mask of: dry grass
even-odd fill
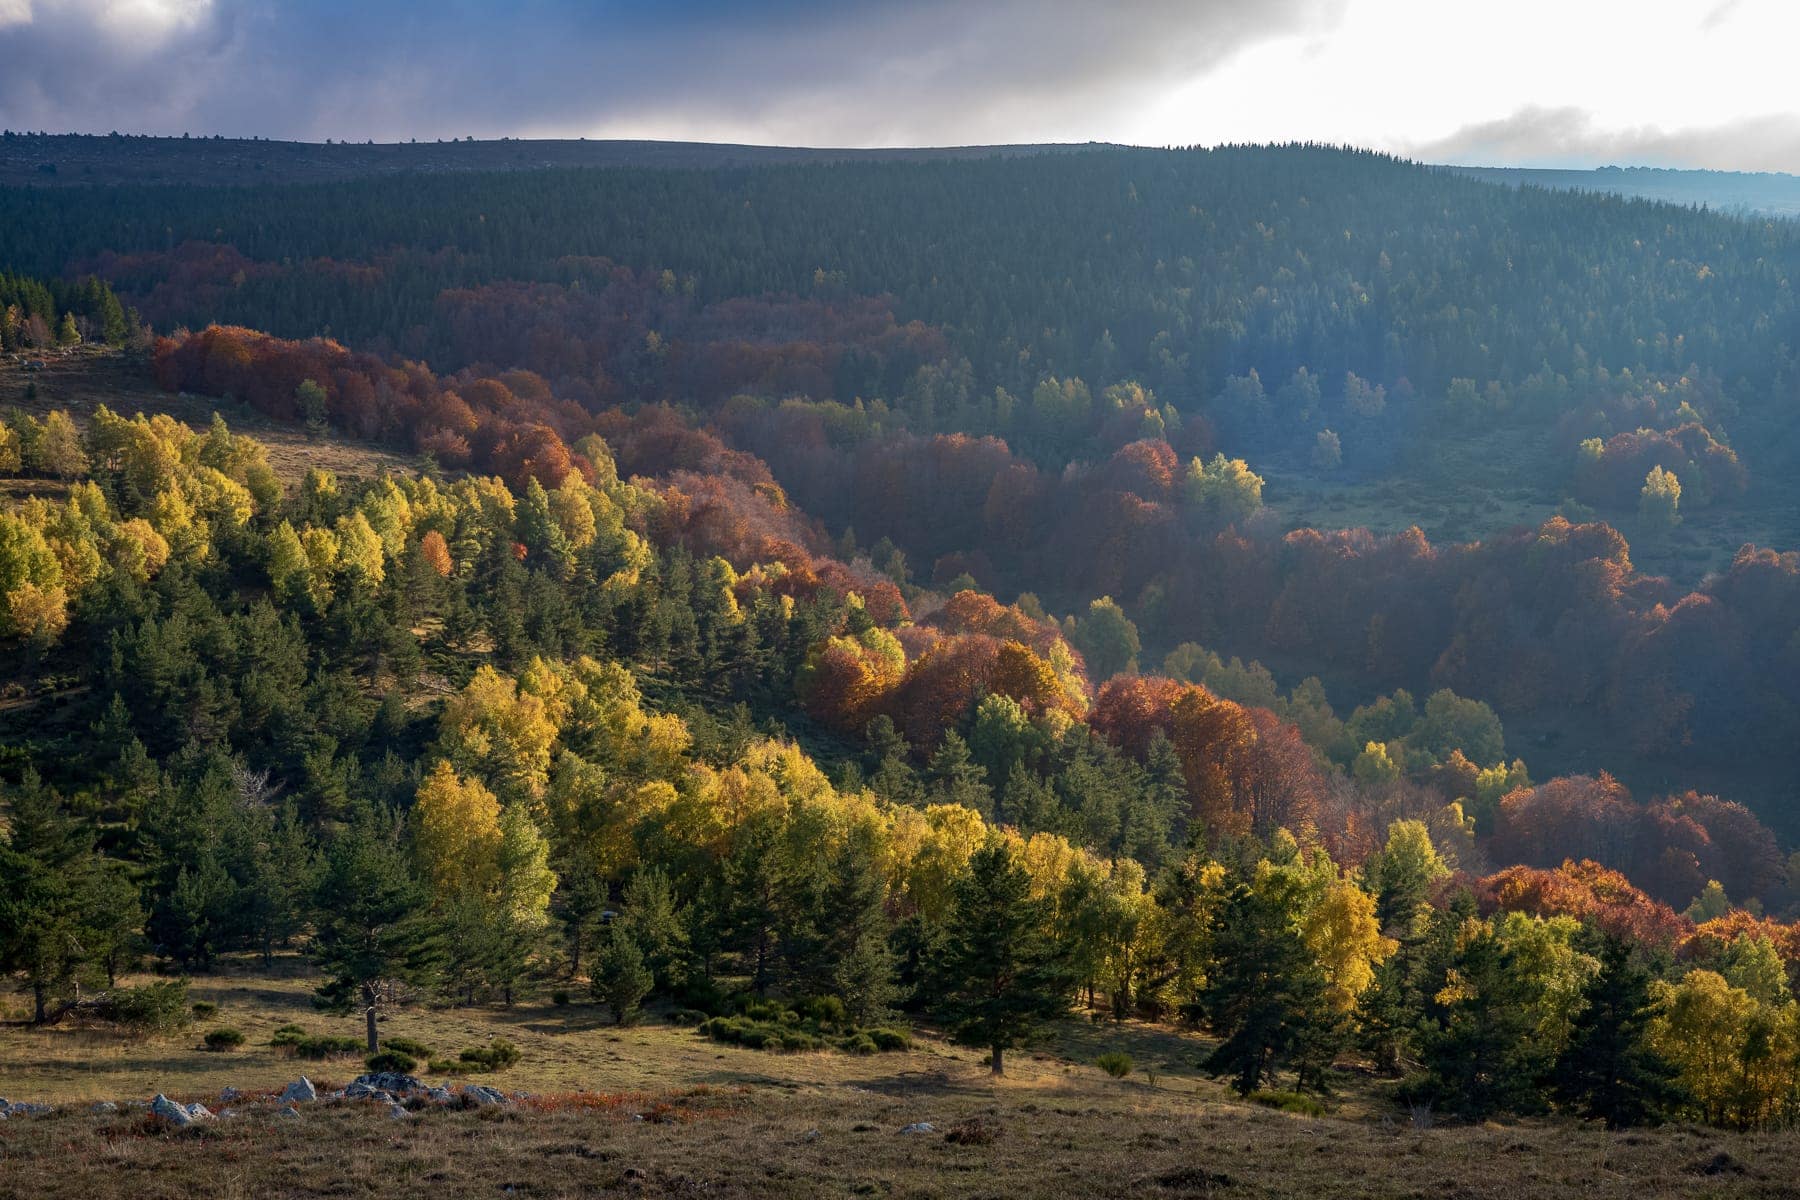
[[[285,481],[297,482],[310,467],[322,467],[346,478],[372,478],[385,471],[413,474],[411,461],[380,448],[335,437],[315,439],[296,426],[273,422],[245,406],[208,397],[168,394],[155,385],[143,356],[99,348],[86,348],[66,353],[0,357],[0,409],[14,407],[40,414],[64,408],[81,427],[100,403],[124,415],[167,413],[203,431],[217,410],[234,431],[248,434],[269,447],[270,464]],[[20,496],[61,492],[59,485],[38,481],[0,479],[0,494]],[[42,370],[27,371],[27,362],[43,361]],[[37,397],[26,399],[27,386],[36,383]]]
[[[924,1036],[912,1052],[860,1057],[831,1052],[783,1055],[723,1046],[658,1021],[620,1031],[588,1007],[531,1002],[511,1009],[404,1010],[388,1019],[387,1034],[420,1038],[444,1052],[507,1035],[525,1052],[517,1068],[482,1080],[533,1097],[513,1110],[427,1111],[399,1123],[375,1105],[311,1105],[299,1121],[274,1121],[271,1104],[244,1105],[244,1115],[184,1133],[154,1131],[138,1113],[94,1114],[75,1102],[51,1116],[0,1123],[0,1198],[369,1195],[422,1188],[443,1196],[571,1197],[610,1193],[739,1197],[836,1196],[1100,1196],[1443,1197],[1788,1197],[1800,1152],[1791,1138],[1680,1128],[1616,1135],[1566,1123],[1536,1122],[1416,1131],[1365,1092],[1346,1096],[1327,1119],[1299,1118],[1237,1102],[1194,1068],[1207,1043],[1167,1027],[1068,1022],[1040,1053],[1012,1055],[1006,1080],[992,1081],[979,1054]],[[219,1012],[184,1036],[136,1046],[95,1033],[0,1028],[0,1093],[16,1100],[146,1099],[156,1091],[211,1103],[223,1086],[268,1092],[301,1074],[340,1084],[359,1070],[354,1060],[321,1064],[282,1059],[266,1046],[270,1030],[291,1020],[320,1032],[354,1034],[356,1021],[313,1013],[304,968],[292,961],[270,976],[248,968],[195,982],[194,997],[219,1004]],[[251,1035],[244,1051],[223,1056],[198,1049],[200,1032],[227,1023]],[[1125,1081],[1108,1078],[1091,1060],[1108,1047],[1129,1050],[1140,1069]],[[901,1135],[900,1128],[930,1121],[934,1134]]]

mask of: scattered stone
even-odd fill
[[[300,1079],[290,1084],[284,1089],[279,1098],[282,1101],[291,1103],[300,1102],[311,1102],[317,1099],[316,1087],[303,1075]]]
[[[452,1103],[455,1095],[445,1086],[431,1086],[426,1089],[426,1095],[431,1101],[442,1104]]]
[[[354,1080],[351,1087],[361,1085],[367,1088],[396,1095],[403,1095],[425,1090],[425,1085],[412,1076],[396,1072],[382,1072],[363,1075]]]
[[[913,1123],[906,1126],[898,1132],[904,1135],[932,1134],[936,1132],[934,1125],[929,1122],[922,1121]]]
[[[393,1095],[386,1090],[370,1085],[360,1078],[352,1082],[341,1094],[343,1098],[354,1100],[372,1100],[390,1103],[394,1101]]]
[[[176,1127],[186,1127],[198,1121],[212,1118],[213,1114],[198,1102],[185,1106],[159,1093],[152,1102],[150,1108],[150,1113]]]
[[[94,1103],[91,1107],[92,1112],[98,1114],[109,1114],[116,1113],[120,1110],[117,1104],[109,1100],[102,1100]]]
[[[465,1103],[474,1106],[485,1106],[508,1105],[513,1102],[503,1092],[498,1089],[482,1085],[469,1084],[464,1086],[461,1093]]]
[[[227,1104],[238,1101],[244,1098],[244,1093],[237,1088],[228,1086],[221,1091],[218,1099],[220,1103]]]
[[[285,1105],[275,1114],[277,1118],[290,1119],[297,1119],[301,1115],[298,1109],[292,1105]]]
[[[818,1140],[820,1136],[820,1132],[816,1127],[803,1133],[801,1141],[812,1142]]]
[[[396,1120],[409,1118],[412,1115],[403,1106],[397,1103],[391,1103],[389,1109],[389,1117]]]
[[[46,1104],[26,1102],[7,1102],[0,1099],[0,1111],[4,1112],[9,1116],[35,1116],[48,1115],[53,1111],[51,1106]]]

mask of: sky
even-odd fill
[[[1800,40],[1800,0],[765,0],[316,0],[0,0],[0,127],[27,130],[393,140],[463,137],[620,137],[822,146],[877,146],[1106,141],[1154,145],[1309,140],[1370,146],[1436,162],[1572,167],[1618,164],[1800,172],[1800,94],[1793,57]]]

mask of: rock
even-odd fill
[[[185,1127],[201,1120],[211,1119],[213,1114],[201,1104],[183,1105],[170,1099],[159,1093],[152,1102],[150,1108],[150,1113],[176,1127]]]
[[[388,1091],[365,1083],[361,1078],[350,1084],[342,1093],[342,1098],[356,1100],[374,1100],[392,1103],[394,1098]]]
[[[812,1142],[818,1140],[820,1136],[820,1131],[816,1128],[807,1130],[802,1136],[801,1140],[807,1142]]]
[[[901,1129],[899,1133],[906,1135],[931,1134],[936,1132],[933,1123],[921,1121],[910,1124]]]
[[[510,1105],[512,1101],[499,1089],[480,1085],[469,1084],[463,1087],[461,1093],[465,1103],[474,1106]]]
[[[297,1119],[301,1115],[298,1109],[292,1105],[286,1105],[276,1112],[276,1118],[289,1119]]]
[[[405,1095],[425,1090],[425,1085],[412,1076],[396,1072],[382,1072],[363,1075],[354,1080],[351,1087],[362,1085],[368,1088],[397,1095]]]
[[[396,1120],[409,1118],[412,1115],[403,1106],[397,1103],[391,1103],[389,1109],[389,1117]]]
[[[283,1102],[309,1102],[317,1100],[317,1092],[310,1080],[303,1076],[298,1080],[290,1084],[284,1089],[279,1098]]]
[[[447,1087],[439,1086],[431,1086],[426,1089],[426,1096],[435,1103],[446,1104],[453,1102],[455,1096]]]
[[[234,1087],[226,1087],[221,1092],[218,1098],[219,1102],[223,1104],[228,1104],[243,1099],[244,1093]]]
[[[94,1103],[91,1107],[92,1112],[98,1114],[109,1114],[116,1113],[120,1110],[117,1104],[109,1100],[103,1100]]]
[[[219,1111],[217,1115],[220,1119],[229,1119],[237,1117],[239,1115],[236,1109],[226,1108]]]
[[[26,1102],[10,1102],[0,1101],[0,1111],[6,1112],[8,1116],[36,1116],[47,1115],[52,1112],[51,1106],[46,1104]]]

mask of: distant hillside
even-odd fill
[[[1601,192],[1687,205],[1702,205],[1725,212],[1800,217],[1800,176],[1776,173],[1756,173],[1610,166],[1593,170],[1567,170],[1455,166],[1446,169],[1482,180],[1513,186],[1528,185],[1553,189]]]
[[[523,170],[571,167],[719,168],[820,162],[976,159],[1080,151],[1091,145],[1029,145],[880,149],[801,148],[638,140],[525,140],[328,144],[247,139],[7,134],[0,141],[0,185],[169,184],[204,185],[311,182],[416,172]]]

